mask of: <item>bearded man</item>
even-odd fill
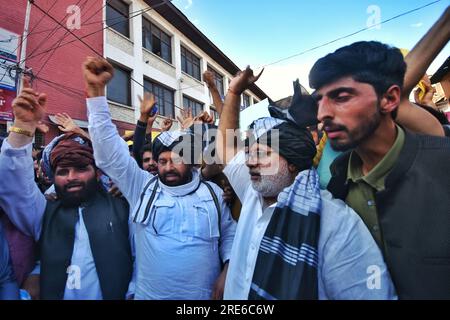
[[[328,191],[320,190],[318,175],[311,165],[316,151],[314,142],[307,128],[288,118],[282,119],[270,117],[256,120],[251,126],[245,150],[237,150],[235,137],[230,130],[238,129],[240,97],[242,93],[260,77],[253,75],[252,69],[248,68],[231,81],[219,125],[219,137],[216,141],[218,158],[226,163],[224,172],[243,205],[232,248],[224,295],[226,299],[395,299],[396,294],[381,253],[364,224],[354,211],[339,200],[333,199]],[[376,273],[377,283],[372,283],[370,275]]]
[[[100,172],[95,165],[91,142],[86,138],[74,133],[69,133],[57,138],[47,150],[58,200],[54,201],[47,201],[34,182],[32,151],[32,138],[38,124],[45,112],[46,96],[31,89],[27,84],[21,93],[13,102],[15,120],[8,137],[3,144],[0,159],[0,204],[11,220],[21,231],[39,241],[41,265],[40,276],[40,298],[45,299],[91,300],[108,299],[125,299],[132,275],[133,269],[128,220],[129,211],[128,204],[123,200],[111,196],[102,189],[99,182]]]

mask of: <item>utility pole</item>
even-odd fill
[[[25,15],[24,29],[22,37],[20,56],[20,63],[19,65],[21,72],[18,73],[17,94],[18,96],[19,94],[23,84],[23,73],[25,70],[25,60],[26,56],[27,40],[29,29],[29,25],[30,17],[32,2],[33,1],[29,0],[27,2],[26,14]]]

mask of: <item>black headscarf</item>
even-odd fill
[[[311,134],[308,129],[300,126],[289,120],[283,120],[269,117],[259,119],[253,122],[249,129],[253,129],[253,136],[246,140],[248,146],[256,142],[264,144],[270,147],[278,147],[277,152],[289,163],[294,165],[300,170],[309,169],[312,165],[313,159],[316,153],[316,149],[314,141]],[[278,146],[275,145],[275,141],[278,141]]]

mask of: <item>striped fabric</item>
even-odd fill
[[[254,121],[250,124],[249,129],[252,129],[255,140],[259,138],[264,134],[276,126],[286,122],[286,121],[279,119],[271,117],[264,117],[258,119]]]
[[[320,220],[321,200],[319,184],[319,178],[315,170],[311,169],[300,172],[292,185],[284,190],[278,197],[277,205],[261,242],[249,294],[249,299],[305,299],[312,300],[318,298],[318,281],[317,277],[318,259],[318,242],[320,231]]]
[[[267,237],[263,237],[260,247],[260,251],[270,254],[271,253],[275,254],[281,257],[285,262],[295,266],[298,261],[302,261],[308,264],[313,267],[317,267],[318,263],[318,257],[317,250],[313,247],[303,243],[300,248],[297,248],[288,244],[279,237],[275,237],[271,238]]]
[[[165,131],[160,134],[156,137],[164,146],[168,147],[182,136],[190,133],[189,131],[181,130],[178,130],[174,131]]]

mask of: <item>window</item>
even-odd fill
[[[182,71],[190,75],[196,79],[200,81],[201,80],[200,75],[200,59],[191,52],[182,46],[181,47],[181,63]]]
[[[114,72],[114,76],[109,83],[107,87],[107,98],[110,100],[124,105],[131,106],[131,76],[130,71],[124,69],[118,66],[113,64]]]
[[[144,79],[144,89],[147,91],[152,92],[157,100],[158,112],[160,115],[174,119],[174,91],[159,84],[150,80]]]
[[[250,97],[249,95],[244,93],[243,96],[243,103],[244,109],[250,106]]]
[[[214,119],[216,122],[219,118],[219,114],[215,109],[211,108],[209,109],[213,112],[214,118]]]
[[[143,18],[142,34],[143,38],[142,40],[143,44],[143,47],[149,50],[160,57],[166,61],[170,63],[172,62],[171,57],[171,37],[146,19]]]
[[[193,116],[197,116],[198,115],[203,111],[203,104],[184,95],[183,96],[183,108],[186,109],[191,108]]]
[[[220,95],[223,97],[224,95],[224,89],[223,76],[219,73],[213,69],[209,66],[208,65],[208,70],[214,74],[215,83]]]
[[[107,0],[106,7],[106,25],[125,36],[129,38],[129,6],[123,2],[119,0]]]

